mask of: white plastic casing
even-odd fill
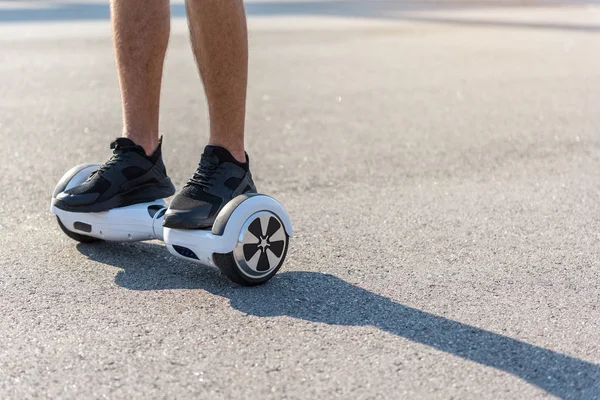
[[[282,223],[288,236],[293,236],[292,225],[288,215],[281,204],[271,197],[263,195],[256,195],[245,200],[235,208],[227,221],[222,235],[215,235],[209,230],[183,230],[164,228],[164,240],[170,252],[175,256],[210,266],[216,266],[213,260],[213,253],[226,254],[232,252],[241,239],[243,223],[259,211],[268,211],[278,216]],[[198,258],[197,260],[181,255],[174,249],[173,245],[184,247],[192,251]]]
[[[167,206],[163,199],[148,203],[142,203],[98,213],[77,213],[65,211],[52,206],[52,212],[58,216],[65,227],[72,232],[108,241],[140,241],[156,239],[163,240],[163,230],[162,225],[164,210]],[[91,231],[77,229],[82,224]],[[155,207],[151,214],[148,207]]]

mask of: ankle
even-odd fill
[[[242,151],[232,151],[228,150],[231,154],[238,162],[242,163],[246,163],[247,161],[245,151],[241,150]]]
[[[241,149],[237,147],[229,146],[218,141],[210,140],[209,141],[208,145],[221,147],[225,149],[239,162],[243,164],[247,162],[246,154],[244,148],[243,150],[243,146]]]
[[[127,132],[123,132],[123,136],[133,141],[137,145],[141,146],[144,150],[147,156],[151,157],[157,149],[159,144],[158,138],[153,135],[151,137],[147,137],[147,135],[141,135],[133,133]]]

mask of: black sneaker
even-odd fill
[[[173,199],[165,215],[163,226],[176,229],[199,229],[211,227],[219,211],[233,198],[244,193],[257,193],[249,168],[248,155],[245,163],[240,163],[224,148],[216,146],[206,146],[197,170],[185,186]]]
[[[161,152],[162,138],[159,143],[158,147],[151,156],[147,156],[143,148],[127,138],[119,138],[110,144],[114,155],[95,172],[84,183],[59,194],[52,202],[57,208],[72,212],[99,212],[134,204],[153,201],[157,199],[169,197],[175,193],[175,188],[167,175]]]

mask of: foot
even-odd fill
[[[119,138],[110,144],[114,155],[88,178],[84,183],[59,194],[53,201],[54,206],[60,209],[72,212],[99,212],[134,204],[153,201],[157,199],[169,197],[175,193],[175,188],[166,173],[161,151],[162,139],[152,155],[147,156],[143,148],[126,138]]]
[[[246,155],[246,163],[240,163],[224,148],[216,146],[206,146],[197,170],[182,190],[174,198],[166,212],[163,225],[168,228],[181,229],[196,229],[211,228],[218,213],[232,198],[244,193],[257,193],[249,168],[249,162]]]

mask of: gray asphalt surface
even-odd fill
[[[248,116],[248,147],[258,188],[278,198],[290,212],[297,233],[282,272],[264,287],[245,289],[230,283],[217,272],[172,258],[161,243],[79,245],[61,234],[48,207],[55,181],[74,164],[108,159],[108,143],[120,133],[119,97],[105,3],[0,1],[0,212],[0,399],[54,398],[367,399],[426,398],[451,399],[600,398],[600,110],[600,8],[592,2],[286,2],[248,3],[251,31],[251,79]],[[173,30],[165,73],[161,127],[164,134],[164,157],[172,177],[180,188],[194,170],[207,135],[205,103],[188,44],[181,4],[174,4]]]

